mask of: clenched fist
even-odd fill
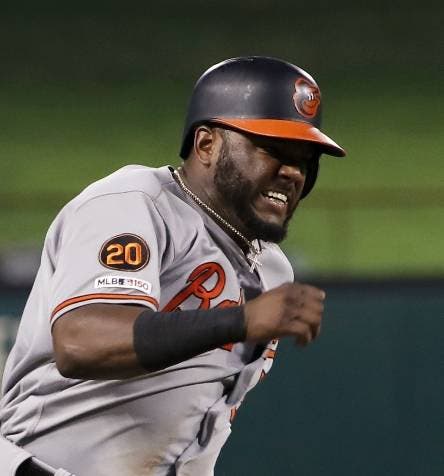
[[[310,285],[299,283],[287,283],[266,292],[246,303],[244,309],[247,332],[246,341],[266,341],[276,338],[287,336],[293,336],[299,345],[306,345],[319,335],[324,307],[325,291]]]

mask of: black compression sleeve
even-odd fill
[[[190,310],[170,312],[154,312],[150,310],[143,311],[134,322],[134,349],[141,366],[150,371],[155,371],[178,363],[225,344],[243,341],[246,336],[246,332],[243,306],[236,306],[227,308],[215,308],[208,310]]]

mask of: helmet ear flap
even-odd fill
[[[318,157],[310,161],[307,171],[306,178],[303,190],[300,199],[305,198],[310,192],[313,188],[317,179],[319,168],[319,155]]]

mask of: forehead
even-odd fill
[[[318,153],[318,146],[314,143],[307,141],[291,139],[286,139],[253,134],[231,129],[225,129],[225,135],[229,137],[230,142],[234,143],[238,146],[248,147],[265,148],[295,154],[293,155],[308,156]]]

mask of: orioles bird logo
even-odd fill
[[[299,113],[303,116],[307,118],[313,118],[317,113],[320,103],[321,98],[319,88],[314,84],[310,82],[304,78],[299,78],[295,83],[295,92],[293,96],[293,100],[296,108]]]

